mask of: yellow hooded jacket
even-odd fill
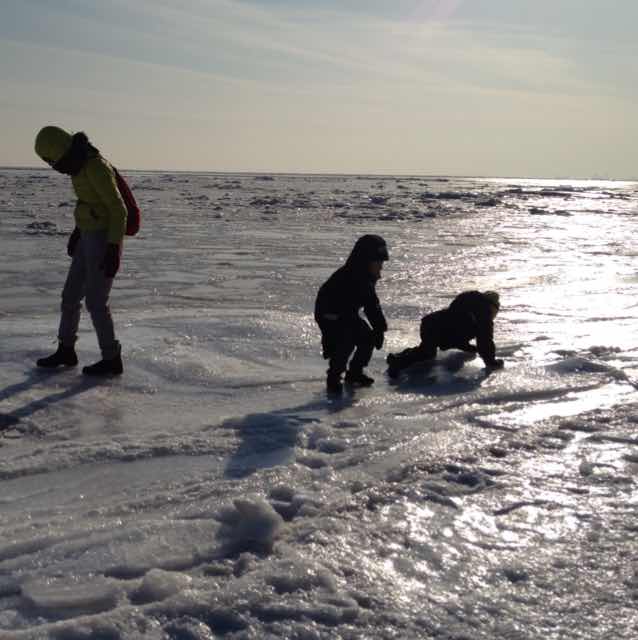
[[[120,244],[126,231],[127,209],[118,189],[112,166],[100,154],[90,153],[87,161],[78,174],[71,176],[73,186],[77,199],[74,215],[76,226],[82,231],[106,230],[108,243]],[[46,126],[36,136],[35,149],[37,155],[49,164],[53,164],[62,158],[71,145],[72,135],[60,128],[53,126]]]

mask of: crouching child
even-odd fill
[[[397,377],[401,370],[420,362],[434,359],[438,350],[457,349],[472,353],[478,353],[488,368],[502,368],[503,360],[495,358],[495,346],[493,338],[493,322],[500,308],[500,301],[498,293],[491,291],[484,292],[468,291],[458,295],[447,308],[430,313],[422,318],[420,330],[421,344],[395,354],[388,354],[387,359],[389,377]],[[470,344],[471,339],[476,339],[476,345]]]
[[[327,375],[327,390],[332,393],[340,393],[342,389],[341,375],[346,371],[345,382],[350,385],[371,386],[375,381],[363,371],[370,361],[374,348],[381,349],[383,345],[384,335],[388,327],[376,293],[376,283],[380,277],[384,262],[389,259],[387,247],[384,239],[376,235],[364,235],[358,239],[346,263],[340,268],[320,287],[315,304],[315,319],[321,331],[322,337],[323,358],[329,360]],[[358,314],[362,307],[370,325]]]

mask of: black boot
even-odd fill
[[[61,366],[71,367],[78,365],[78,359],[74,347],[64,347],[60,341],[57,351],[53,354],[44,358],[38,359],[36,363],[38,367],[52,369]]]
[[[343,386],[341,380],[341,374],[335,374],[329,372],[327,377],[326,384],[326,388],[328,393],[337,395],[343,393]]]
[[[89,376],[100,376],[102,377],[120,375],[123,373],[123,367],[121,355],[119,355],[111,359],[104,359],[92,365],[83,368],[82,373]]]
[[[355,386],[368,387],[374,384],[374,379],[364,374],[362,370],[350,370],[346,373],[345,380],[347,384]]]

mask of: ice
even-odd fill
[[[301,464],[306,466],[312,469],[320,469],[329,465],[329,460],[325,457],[321,455],[311,454],[307,455],[303,455],[297,456],[297,461]]]
[[[269,577],[268,581],[278,594],[291,593],[295,591],[310,591],[317,588],[324,590],[330,593],[336,593],[338,589],[336,581],[331,573],[313,564],[301,561],[296,563],[292,562],[283,563],[276,568],[277,572]],[[347,603],[350,606],[355,603]]]
[[[276,539],[281,533],[284,522],[282,518],[267,501],[256,497],[252,499],[235,499],[232,508],[228,508],[220,512],[217,517],[224,525],[219,535],[234,552],[253,549],[271,552]]]
[[[187,575],[173,572],[169,572],[158,569],[151,569],[144,577],[140,586],[131,596],[132,601],[138,603],[147,603],[162,600],[174,595],[185,589],[189,588],[192,582],[192,578]]]
[[[567,357],[560,361],[551,365],[548,365],[547,370],[563,374],[578,373],[604,373],[616,379],[625,379],[626,377],[624,373],[613,366],[601,362],[597,362],[584,357],[575,356],[573,357]]]
[[[49,221],[44,221],[40,222],[33,222],[26,225],[26,233],[31,234],[56,235],[63,235],[66,233],[58,230],[57,226],[53,223]]]
[[[26,603],[42,613],[48,612],[60,616],[65,617],[71,614],[78,615],[103,611],[113,608],[116,604],[118,596],[118,587],[108,579],[94,579],[89,582],[79,581],[68,582],[64,579],[49,579],[45,581],[33,581],[22,586],[22,596]]]
[[[77,369],[51,374],[34,371],[33,361],[55,346],[60,292],[68,262],[65,240],[73,225],[69,180],[48,170],[1,170],[0,441],[0,638],[49,640],[155,638],[467,638],[490,640],[524,635],[632,639],[636,577],[631,561],[638,505],[634,495],[638,476],[636,298],[634,227],[638,188],[635,183],[402,177],[189,174],[126,172],[144,211],[142,231],[125,242],[123,269],[116,282],[111,305],[124,351],[125,375],[116,381],[85,381]],[[375,232],[387,238],[391,256],[377,289],[390,323],[384,351],[375,353],[369,369],[377,383],[370,389],[348,389],[339,400],[324,394],[325,369],[311,307],[317,287],[346,257],[356,237]],[[499,289],[504,306],[496,321],[496,343],[506,368],[496,372],[454,350],[439,355],[433,367],[415,367],[393,382],[385,376],[384,354],[416,344],[420,315],[448,304],[455,293],[467,288]],[[97,358],[97,344],[85,313],[77,349],[83,365]]]

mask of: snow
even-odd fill
[[[224,524],[218,535],[224,539],[227,547],[226,553],[236,553],[242,551],[255,549],[265,552],[271,552],[275,541],[281,532],[283,525],[283,519],[268,502],[259,498],[253,499],[235,499],[232,508],[228,508],[222,511],[217,515],[217,519]]]
[[[170,572],[155,568],[150,570],[145,574],[141,584],[137,590],[132,595],[132,601],[138,603],[154,602],[163,600],[180,592],[189,587],[192,581],[191,577],[175,571]]]
[[[126,242],[122,272],[115,285],[111,304],[124,353],[125,375],[110,381],[85,380],[77,369],[48,373],[34,370],[34,360],[54,348],[60,293],[68,263],[65,238],[73,224],[69,181],[49,170],[4,170],[0,172],[0,288],[0,638],[22,639],[357,638],[634,638],[635,632],[638,436],[635,249],[632,240],[638,193],[635,183],[349,176],[267,176],[131,172],[128,177],[143,209],[142,231]],[[391,324],[384,351],[376,352],[369,369],[377,384],[333,398],[324,393],[325,365],[311,311],[317,287],[346,257],[356,237],[377,232],[387,239],[391,256],[377,289]],[[467,288],[498,289],[504,306],[496,321],[498,355],[507,361],[504,371],[486,372],[480,360],[452,351],[440,354],[434,367],[417,367],[393,381],[385,375],[384,354],[416,343],[420,317]],[[82,365],[99,357],[90,321],[83,316],[78,352]]]

